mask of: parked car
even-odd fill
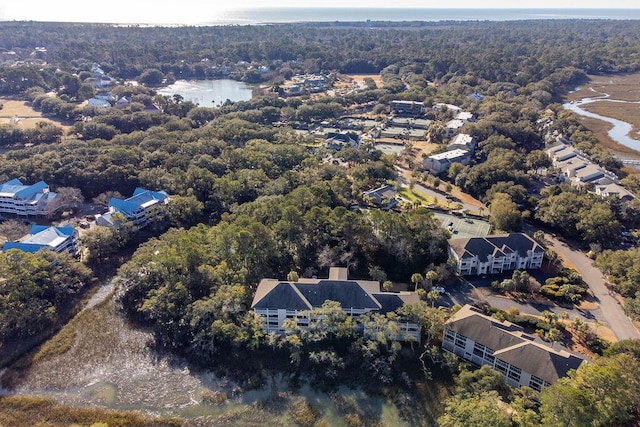
[[[432,289],[442,294],[446,293],[445,289],[441,286],[433,286]]]

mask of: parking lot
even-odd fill
[[[434,212],[434,216],[441,222],[442,227],[447,229],[451,232],[452,238],[461,238],[482,237],[488,235],[491,230],[491,225],[486,221],[478,219],[474,217],[465,217],[441,213],[439,212]]]

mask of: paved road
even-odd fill
[[[497,294],[486,284],[475,286],[463,278],[459,283],[448,289],[447,296],[443,298],[440,304],[450,307],[454,304],[471,304],[475,302],[485,302],[492,306],[505,311],[511,308],[517,308],[521,313],[540,316],[545,311],[550,311],[559,314],[564,312],[568,314],[570,319],[578,317],[587,322],[593,322],[595,319],[605,325],[607,321],[600,309],[590,310],[585,310],[573,308],[565,308],[553,303],[547,304],[540,302],[523,301]]]
[[[592,265],[592,260],[581,252],[569,246],[565,243],[546,233],[547,246],[554,250],[560,257],[568,261],[574,265],[590,288],[600,307],[601,314],[605,324],[613,331],[619,340],[626,339],[640,339],[640,334],[631,321],[624,312],[621,306],[605,285],[605,280],[601,272]]]

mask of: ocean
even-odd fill
[[[206,20],[197,24],[202,25],[247,25],[277,23],[312,22],[351,22],[384,21],[400,22],[407,21],[426,21],[430,22],[447,21],[505,21],[555,19],[596,19],[619,20],[640,20],[640,9],[443,9],[373,8],[261,8],[252,9],[216,12],[216,16],[208,18],[205,13],[201,13],[201,19]]]

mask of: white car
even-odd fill
[[[445,289],[443,287],[439,286],[433,286],[432,289],[442,294],[446,293]]]

